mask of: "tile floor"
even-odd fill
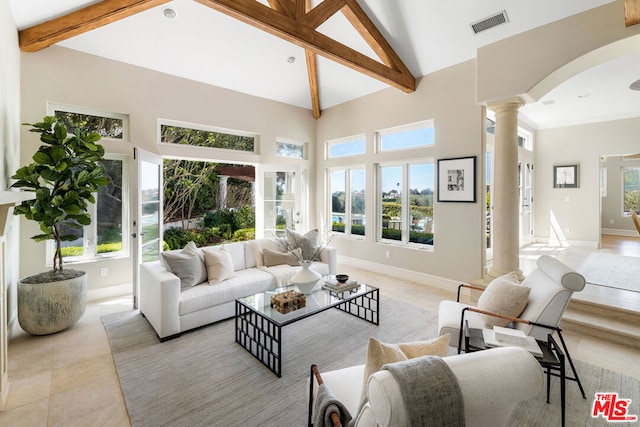
[[[31,427],[50,426],[126,426],[130,425],[106,335],[101,320],[103,314],[132,308],[131,298],[124,297],[90,303],[84,316],[75,326],[66,331],[48,336],[34,337],[21,332],[9,343],[9,367],[10,389],[5,411],[0,412],[0,426],[27,426]],[[640,378],[640,349],[634,349],[600,339],[566,332],[565,337],[571,353],[574,358]],[[400,280],[346,266],[340,269],[359,279],[380,287],[382,295],[392,297],[431,311],[437,311],[439,300],[455,298],[454,293],[431,287],[422,283]]]

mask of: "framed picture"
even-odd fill
[[[578,188],[578,164],[574,165],[568,165],[554,166],[554,174],[553,176],[554,188]]]
[[[437,198],[438,202],[467,202],[476,203],[475,176],[476,156],[467,157],[444,159],[438,159],[437,165],[438,189],[438,193]]]

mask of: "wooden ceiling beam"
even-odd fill
[[[395,68],[403,73],[410,73],[402,61],[381,33],[359,5],[356,0],[346,0],[347,7],[342,9],[342,12],[352,25],[369,45],[379,58],[387,65]]]
[[[324,0],[324,1],[308,12],[305,17],[304,23],[310,27],[316,29],[346,5],[346,0]]]
[[[309,49],[305,49],[305,53],[308,77],[308,81],[310,90],[310,95],[312,107],[312,114],[315,120],[320,118],[321,113],[319,97],[319,87],[317,67],[317,57],[315,53]],[[311,8],[311,0],[305,0],[305,13],[308,13]]]
[[[391,67],[374,60],[324,35],[304,24],[254,0],[195,0],[200,3],[226,14],[304,48],[326,57],[339,63],[406,92],[415,92],[415,78],[409,73],[401,69],[406,67]]]
[[[640,23],[640,0],[625,0],[624,6],[625,16],[625,26],[630,26],[635,25]]]
[[[288,0],[268,0],[270,7],[275,10],[285,14],[290,17],[295,18],[295,12],[293,8],[293,4]]]
[[[105,0],[68,14],[23,30],[19,32],[19,45],[21,50],[27,52],[35,52],[61,41],[130,16],[168,2],[169,0]]]

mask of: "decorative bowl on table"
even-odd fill
[[[349,276],[346,274],[336,274],[335,279],[336,277],[336,281],[342,284],[346,283],[349,279]]]

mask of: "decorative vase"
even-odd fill
[[[315,286],[321,278],[321,274],[309,268],[313,262],[309,260],[303,260],[298,262],[303,268],[297,272],[290,278],[290,282],[297,287],[300,292],[306,295],[310,294]]]
[[[64,330],[76,323],[84,314],[86,306],[86,298],[87,276],[83,271],[81,276],[69,279],[46,283],[26,283],[22,281],[18,282],[18,320],[21,328],[26,332],[33,335],[43,335],[52,334]]]

